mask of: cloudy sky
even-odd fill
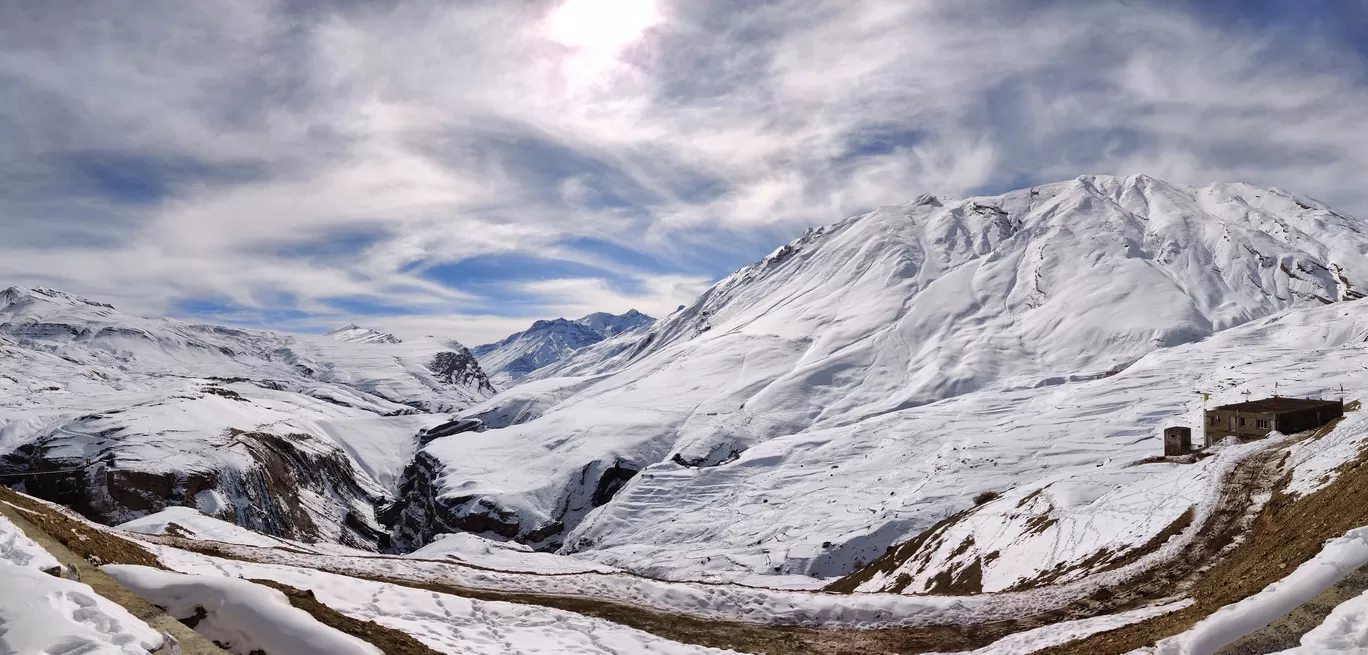
[[[1368,4],[1349,0],[975,0],[715,0],[339,0],[6,0],[0,14],[0,285],[50,286],[94,297],[139,313],[312,332],[353,321],[411,336],[438,332],[475,345],[524,327],[531,319],[635,308],[661,316],[727,273],[817,225],[927,192],[951,196],[992,193],[1086,174],[1146,174],[1186,184],[1236,180],[1294,189],[1368,218]]]

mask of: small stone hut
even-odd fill
[[[1164,442],[1164,456],[1180,456],[1192,453],[1191,428],[1182,426],[1166,427],[1163,432]]]
[[[1235,436],[1244,441],[1262,439],[1275,430],[1284,434],[1291,434],[1320,427],[1343,416],[1343,402],[1339,401],[1276,397],[1221,406],[1205,411],[1204,424],[1205,446],[1209,446],[1230,436]]]

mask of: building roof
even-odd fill
[[[1219,406],[1213,409],[1220,410],[1255,412],[1291,411],[1321,407],[1339,407],[1339,401],[1322,400],[1282,397],[1275,397],[1240,403]]]

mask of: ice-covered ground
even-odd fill
[[[530,547],[512,542],[493,541],[470,533],[440,534],[433,542],[404,556],[419,559],[450,559],[454,561],[504,571],[552,574],[595,572],[610,573],[617,570],[611,567],[553,554],[533,551]]]
[[[145,655],[163,644],[162,636],[123,608],[97,594],[86,584],[50,575],[43,570],[60,566],[57,560],[4,517],[0,515],[0,652],[21,655],[44,653],[80,653],[84,655]]]
[[[1024,655],[1053,646],[1066,643],[1094,634],[1120,628],[1131,624],[1178,610],[1191,605],[1190,599],[1109,615],[1105,615],[1074,621],[1063,622],[1010,635],[987,646],[970,651],[959,651],[964,655]],[[933,653],[929,655],[950,655],[947,653]]]
[[[497,541],[466,533],[440,535],[432,543],[400,557],[411,559],[447,560],[480,568],[514,572],[556,575],[560,574],[594,572],[609,573],[617,571],[611,567],[549,553],[537,552],[521,544]],[[279,548],[321,556],[374,557],[374,553],[330,543],[305,543],[260,533],[208,515],[189,507],[171,507],[162,511],[118,525],[116,529],[139,534],[163,535],[262,548]]]
[[[206,541],[215,541],[252,546],[266,547],[297,546],[294,542],[256,532],[225,521],[208,516],[191,507],[171,507],[164,510],[118,525],[117,529],[144,534],[181,536]]]

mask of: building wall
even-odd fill
[[[1285,433],[1294,433],[1319,427],[1343,415],[1342,406],[1331,406],[1311,408],[1278,414],[1278,421],[1279,430]]]
[[[1203,428],[1205,446],[1209,446],[1230,436],[1235,436],[1245,441],[1263,438],[1275,429],[1285,434],[1291,434],[1319,427],[1343,415],[1342,405],[1328,404],[1324,406],[1289,411],[1271,412],[1251,412],[1231,410],[1207,410],[1204,417]]]
[[[1165,456],[1179,456],[1191,453],[1191,432],[1189,428],[1176,427],[1164,429],[1164,452]]]
[[[1209,446],[1230,436],[1235,436],[1243,440],[1252,440],[1266,437],[1275,427],[1275,416],[1271,413],[1249,412],[1226,410],[1207,410],[1203,426],[1205,438],[1205,445]]]

